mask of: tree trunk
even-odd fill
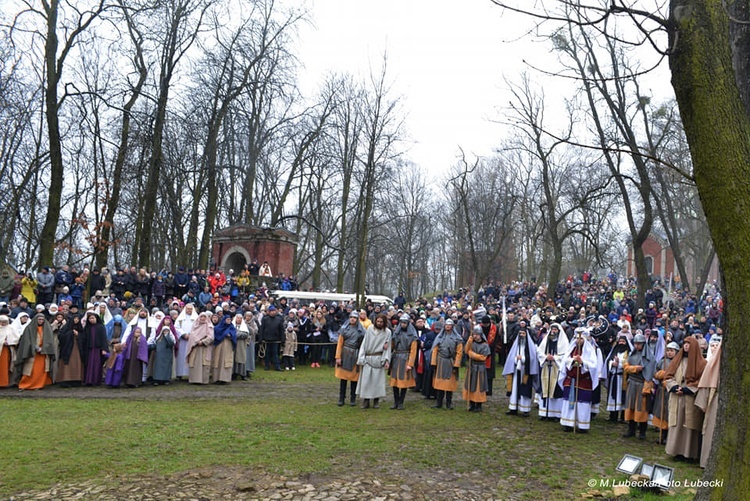
[[[148,70],[143,59],[142,40],[133,23],[125,6],[120,2],[121,7],[126,17],[130,34],[136,50],[133,60],[138,72],[138,80],[134,86],[130,97],[123,107],[122,116],[122,125],[116,159],[110,179],[112,183],[100,236],[96,252],[95,265],[99,270],[107,265],[109,249],[112,245],[112,236],[114,232],[114,217],[119,206],[122,174],[129,146],[131,115],[131,111],[140,95],[148,74]]]
[[[729,35],[729,19],[721,0],[672,0],[670,9],[677,28],[670,33],[670,43],[675,49],[669,57],[672,81],[692,156],[695,179],[722,270],[730,279],[725,282],[725,347],[722,351],[718,412],[711,457],[704,474],[704,480],[722,479],[721,486],[700,488],[695,499],[744,499],[750,491],[750,475],[746,475],[750,464],[750,380],[746,376],[750,370],[750,362],[744,350],[750,341],[750,307],[747,300],[747,291],[750,286],[750,245],[748,238],[750,231],[750,188],[746,182],[737,181],[750,179],[750,122],[735,79]]]
[[[40,243],[39,266],[53,265],[54,252],[56,244],[56,232],[60,216],[64,171],[58,113],[58,98],[57,87],[59,80],[57,57],[58,39],[56,31],[58,10],[58,0],[50,0],[47,10],[47,33],[45,47],[46,76],[45,99],[46,108],[45,113],[48,131],[50,164],[50,180],[46,219],[40,235]]]

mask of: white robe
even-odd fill
[[[559,368],[565,355],[568,351],[568,340],[561,328],[558,337],[556,354],[551,364],[547,362],[547,356],[546,352],[547,348],[548,335],[544,337],[537,349],[537,355],[540,366],[540,380],[542,391],[538,398],[539,410],[539,416],[559,419],[561,416],[561,411],[564,399],[562,398],[552,398],[557,387],[557,379],[559,375]],[[544,379],[549,379],[546,383]]]
[[[560,425],[567,427],[574,427],[587,430],[590,428],[591,410],[591,402],[584,402],[576,399],[576,401],[572,406],[570,401],[563,402],[561,412]],[[587,342],[583,342],[582,369],[582,373],[589,373],[592,381],[592,392],[598,386],[599,380],[599,367],[595,349]],[[575,348],[576,344],[574,340],[570,345],[560,367],[560,372],[558,383],[562,389],[563,384],[568,372],[572,367],[573,360],[571,354]]]
[[[175,322],[175,326],[180,334],[177,344],[177,353],[175,367],[175,373],[176,377],[189,377],[189,367],[187,362],[188,346],[189,348],[188,339],[183,339],[184,335],[189,334],[195,321],[197,320],[198,316],[194,309],[192,315],[188,315],[184,308]]]
[[[386,372],[385,363],[391,359],[391,330],[387,328],[383,330],[376,330],[373,324],[366,331],[359,351],[357,364],[361,366],[359,381],[357,387],[356,394],[366,399],[386,397]]]

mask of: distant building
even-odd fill
[[[297,243],[296,235],[283,228],[263,228],[243,223],[239,223],[216,231],[212,239],[212,260],[225,271],[232,269],[237,273],[246,265],[256,259],[260,265],[266,260],[275,276],[281,273],[287,276],[293,274],[293,266]]]
[[[674,283],[687,281],[693,290],[700,275],[702,262],[698,262],[691,256],[685,256],[685,264],[687,277],[680,277],[672,249],[665,235],[655,232],[651,232],[642,246],[645,257],[647,271],[652,278],[661,280],[663,284],[667,286],[671,276]],[[634,260],[634,250],[629,241],[627,260],[627,276],[637,277],[637,273]],[[719,277],[718,261],[715,257],[708,274],[707,283],[717,281]]]

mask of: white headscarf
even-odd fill
[[[113,316],[108,307],[106,303],[102,301],[95,304],[95,308],[94,310],[97,315],[101,315],[100,307],[103,306],[105,311],[103,317],[103,325],[107,325],[113,318]]]
[[[599,382],[599,370],[600,370],[596,353],[592,345],[584,338],[583,347],[583,352],[581,356],[583,363],[583,367],[589,372],[592,382],[592,390],[598,386]],[[574,337],[569,346],[567,352],[560,365],[560,370],[558,380],[558,384],[562,387],[568,371],[571,366],[572,360],[572,353],[576,348],[578,338]]]
[[[17,345],[20,338],[20,334],[17,334],[14,328],[9,324],[4,326],[0,326],[0,349],[7,342],[8,345],[11,346]],[[10,322],[9,316],[2,315],[0,318]]]
[[[139,311],[129,323],[124,332],[121,338],[121,343],[125,343],[136,326],[141,326],[142,335],[146,338],[149,334],[149,329],[151,325],[151,320],[149,315],[145,319],[141,319]],[[145,326],[139,323],[139,321],[145,321]]]
[[[30,321],[30,316],[25,312],[20,312],[10,325],[13,329],[15,334],[15,343],[12,344],[17,345],[24,330],[28,325]],[[21,318],[25,317],[29,320],[25,323],[21,323]],[[7,344],[11,345],[10,340]]]

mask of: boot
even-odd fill
[[[341,380],[340,385],[340,387],[339,400],[337,405],[340,407],[344,405],[346,393],[346,380]]]
[[[365,409],[371,408],[370,407],[370,399],[364,399],[362,404],[362,408]]]
[[[389,408],[392,410],[396,410],[397,409],[399,405],[400,393],[399,389],[395,387],[392,388],[393,393],[394,401],[393,405]]]
[[[659,435],[660,437],[655,442],[656,444],[661,445],[665,445],[667,440],[667,436],[668,430],[661,430]]]
[[[609,416],[609,421],[612,422],[616,423],[618,419],[617,412],[615,411],[610,411]]]
[[[401,389],[400,394],[400,396],[397,409],[400,410],[404,410],[404,401],[406,396],[407,390],[408,389]]]
[[[632,420],[628,422],[628,431],[623,436],[623,438],[630,438],[634,436],[635,436],[636,425],[635,421]]]
[[[452,409],[454,408],[452,402],[453,392],[446,392],[446,408],[450,410],[454,410]]]
[[[350,406],[356,406],[356,391],[357,383],[355,382],[351,382],[350,399]]]
[[[476,404],[474,402],[470,402],[469,408],[468,411],[471,412],[475,412],[476,410]]]
[[[482,403],[480,402],[478,403],[476,403],[475,410],[475,412],[483,412]]]
[[[439,391],[437,392],[436,403],[431,407],[434,408],[439,409],[443,407],[443,399],[444,393],[443,391]]]
[[[638,429],[639,433],[638,438],[642,440],[645,440],[646,436],[647,424],[649,423],[645,422],[641,422],[643,423],[638,423]]]
[[[374,409],[378,409],[379,407],[379,398],[374,398],[373,401],[373,407]]]

